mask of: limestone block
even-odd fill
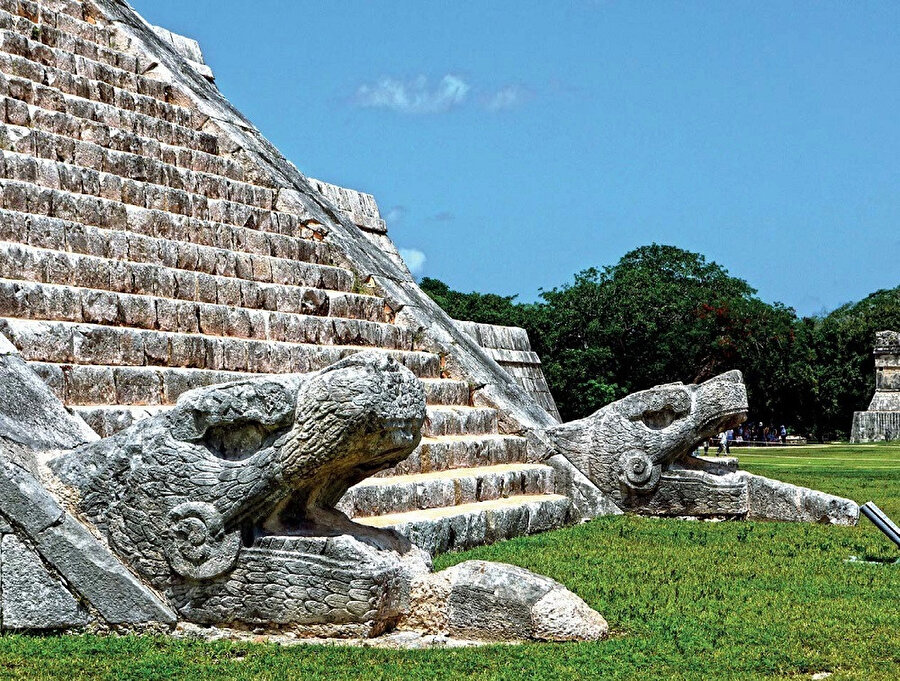
[[[410,617],[401,621],[400,628],[480,640],[511,640],[576,641],[600,640],[608,634],[608,623],[579,598],[557,582],[511,565],[478,561],[466,561],[438,573],[422,575],[412,583]]]
[[[758,519],[796,521],[855,526],[859,515],[859,507],[855,502],[813,490],[746,473],[741,472],[736,474],[746,480],[749,494],[749,518]]]
[[[158,405],[162,403],[163,395],[162,377],[159,372],[151,368],[137,367],[117,367],[113,371],[116,395],[116,403],[134,405]]]
[[[486,408],[450,407],[429,407],[425,430],[426,435],[433,437],[451,435],[469,435],[479,433],[497,433],[497,417],[495,409]]]
[[[95,290],[81,290],[81,299],[82,316],[85,322],[99,324],[115,324],[119,318],[119,310],[118,299],[115,293]]]
[[[64,511],[57,501],[49,495],[28,471],[12,462],[5,451],[0,453],[0,495],[2,495],[2,510],[5,517],[10,519],[28,535],[34,536],[51,526],[60,522],[64,515]],[[16,442],[13,438],[4,434],[4,438]],[[96,436],[91,432],[90,439],[96,440]],[[18,438],[23,439],[21,433]]]
[[[0,543],[0,589],[2,596],[2,626],[6,630],[34,630],[65,629],[83,626],[90,620],[85,610],[55,575],[51,574],[39,557],[14,534],[5,534]]]
[[[417,449],[405,460],[392,469],[397,475],[404,475],[478,466],[484,466],[526,462],[526,439],[509,436],[492,435],[464,438],[466,439],[444,438],[435,439],[425,438]]]

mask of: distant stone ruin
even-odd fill
[[[874,351],[875,363],[875,393],[867,411],[855,412],[851,432],[851,442],[859,443],[900,440],[900,331],[881,331],[876,334]]]
[[[217,90],[196,43],[149,25],[123,0],[0,0],[0,491],[0,628],[7,630],[163,629],[186,623],[291,632],[303,636],[374,636],[391,629],[486,640],[596,640],[607,632],[602,617],[556,582],[511,566],[471,561],[433,574],[429,554],[541,532],[606,514],[624,512],[850,523],[857,519],[854,503],[731,470],[712,470],[687,457],[695,442],[744,417],[747,396],[736,371],[699,386],[668,385],[637,393],[572,424],[560,424],[537,358],[521,330],[456,323],[418,287],[387,233],[373,197],[300,174]]]

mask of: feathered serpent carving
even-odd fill
[[[136,424],[120,434],[74,450],[50,463],[59,478],[78,493],[77,508],[107,535],[115,550],[162,589],[181,579],[205,580],[226,573],[235,563],[241,544],[264,535],[327,532],[322,520],[349,487],[368,476],[405,459],[418,444],[425,413],[424,390],[413,374],[384,353],[367,352],[354,355],[318,372],[246,380],[186,392],[171,411]]]

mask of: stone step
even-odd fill
[[[391,469],[378,474],[379,477],[389,477],[395,475],[409,475],[454,469],[515,463],[523,463],[527,461],[527,441],[523,437],[494,434],[481,434],[479,435],[447,436],[434,438],[424,437],[418,447],[408,458]]]
[[[427,403],[431,405],[453,405],[468,406],[470,399],[469,384],[464,381],[460,381],[449,379],[423,379],[422,383],[425,389]]]
[[[173,300],[149,296],[112,293],[91,289],[0,279],[0,316],[38,321],[59,321],[192,334],[318,345],[346,345],[401,350],[415,350],[416,332],[393,324],[348,318],[303,315]]]
[[[38,174],[61,173],[48,165],[62,158],[70,163],[75,159],[84,159],[83,167],[95,173],[81,171],[84,181],[91,184],[100,182],[107,193],[112,189],[111,180],[100,173],[110,173],[123,180],[131,180],[201,195],[211,200],[222,199],[269,211],[277,203],[278,191],[198,169],[177,166],[178,154],[164,154],[159,144],[150,145],[133,134],[98,123],[88,125],[81,119],[56,115],[43,109],[33,108],[29,110],[31,126],[30,138],[21,143],[31,145],[42,153],[29,161],[38,163]],[[145,147],[157,156],[166,156],[165,160],[142,154]],[[23,130],[9,130],[8,136],[23,134]],[[124,185],[120,181],[115,187],[120,191]]]
[[[44,27],[27,34],[17,31],[18,25],[11,25],[0,15],[0,51],[23,58],[47,68],[52,79],[52,71],[62,71],[92,82],[101,83],[136,95],[151,97],[165,104],[174,105],[174,100],[184,98],[174,93],[176,89],[171,84],[145,76],[137,72],[138,62],[133,56],[129,60],[123,53],[122,58],[123,65],[131,68],[120,68],[116,53],[106,48],[104,54],[106,59],[101,61],[99,49],[95,49],[91,55],[83,53],[88,51],[82,43],[82,54],[78,53],[80,39],[76,36],[70,37],[54,33],[49,26],[47,35],[43,37]]]
[[[462,505],[360,518],[355,521],[368,526],[391,528],[410,539],[413,543],[433,554],[449,551],[465,550],[472,547],[559,528],[573,521],[571,500],[565,496],[554,494],[518,496]]]
[[[136,112],[121,109],[113,105],[63,93],[47,86],[24,79],[0,73],[0,94],[3,98],[3,105],[0,109],[0,121],[71,139],[98,144],[112,150],[132,153],[182,169],[195,171],[240,182],[246,182],[245,170],[237,161],[202,150],[208,148],[208,144],[192,141],[194,129],[165,122]]]
[[[138,156],[109,150],[92,143],[77,141],[61,136],[3,124],[3,135],[7,138],[10,149],[2,152],[2,175],[11,181],[30,184],[32,191],[52,197],[52,192],[63,190],[67,193],[103,199],[128,206],[156,209],[176,215],[241,227],[248,227],[265,231],[281,231],[312,239],[322,227],[319,223],[304,220],[291,212],[259,207],[224,198],[214,198],[196,192],[205,188],[194,182],[187,183],[194,191],[157,184],[146,173],[148,163]],[[244,195],[233,197],[249,201],[255,193],[249,191]],[[133,179],[128,175],[142,177],[146,179]],[[176,182],[170,177],[167,181]]]
[[[80,415],[101,437],[108,437],[128,427],[137,421],[157,414],[169,408],[185,390],[246,378],[247,374],[191,369],[154,369],[162,385],[162,394],[158,397],[145,397],[145,404],[83,405],[68,401],[70,393],[73,398],[83,393],[84,379],[72,368],[62,365],[34,362],[30,365],[51,387],[59,399],[68,404],[69,408]],[[400,474],[409,474],[469,466],[522,463],[526,460],[525,439],[520,437],[495,435],[455,436],[441,438],[423,438],[422,443],[408,459],[394,468],[378,474],[383,477]],[[124,392],[126,377],[120,378],[117,384],[114,368],[112,381],[114,385],[121,385]],[[425,385],[448,379],[421,379]],[[144,384],[156,385],[154,379]]]
[[[460,406],[435,406],[429,409],[423,429],[423,434],[428,437],[436,437],[452,435],[462,435],[493,434],[498,432],[497,412],[493,408]]]
[[[132,407],[173,405],[183,393],[196,388],[250,378],[267,376],[273,374],[155,366],[131,366],[84,364],[65,364],[41,361],[31,361],[30,366],[67,406],[127,406]],[[308,365],[308,371],[319,370],[343,357],[334,352],[330,357],[322,357]]]
[[[52,0],[52,2],[35,2],[28,0],[0,0],[0,8],[6,14],[18,19],[28,20],[19,29],[24,35],[32,35],[36,27],[40,28],[42,33],[50,28],[55,28],[61,38],[74,37],[112,50],[121,51],[128,48],[117,30],[96,12],[91,5],[75,0]]]
[[[26,360],[41,362],[129,367],[149,366],[190,368],[255,373],[274,373],[305,372],[320,369],[349,355],[368,349],[389,353],[421,378],[437,378],[440,372],[440,358],[433,353],[336,345],[320,345],[219,337],[193,334],[154,331],[92,324],[0,318],[0,329],[21,352]]]
[[[331,265],[341,255],[334,244],[322,241],[322,237],[310,228],[302,227],[294,217],[281,213],[273,213],[279,223],[243,227],[208,219],[185,216],[152,208],[128,205],[101,197],[45,188],[22,181],[4,180],[0,183],[0,204],[5,210],[26,214],[51,217],[84,225],[118,231],[127,231],[158,238],[197,243],[201,245],[227,249],[229,243],[234,246],[230,250]]]
[[[73,71],[64,70],[51,65],[46,65],[9,51],[11,49],[27,49],[22,46],[13,45],[14,40],[7,40],[0,52],[0,71],[9,77],[23,78],[35,83],[44,84],[65,94],[78,96],[87,99],[112,103],[119,108],[136,112],[188,129],[195,116],[191,110],[174,103],[177,98],[173,86],[162,81],[131,74],[135,89],[114,85],[90,76],[109,75],[114,69],[72,54],[75,63]],[[186,142],[196,142],[200,150],[218,154],[218,139],[213,135],[194,130],[195,135],[184,136]],[[127,72],[116,70],[127,78]],[[27,44],[28,39],[18,35]],[[17,35],[6,31],[7,36]],[[52,50],[44,45],[43,50]],[[79,68],[83,73],[75,73]]]
[[[58,13],[49,13],[46,5],[38,5],[41,11],[35,22],[20,16],[11,14],[4,10],[0,10],[0,29],[9,30],[53,48],[63,49],[65,53],[83,57],[139,75],[143,72],[141,61],[134,55],[110,48],[107,41],[103,44],[87,40],[71,32],[64,33],[56,27],[59,20]]]
[[[381,515],[462,505],[524,495],[540,495],[554,492],[554,470],[549,466],[539,464],[517,463],[398,476],[369,478],[349,489],[336,507],[354,519]]]
[[[131,232],[99,228],[45,216],[33,215],[0,209],[0,242],[15,243],[76,254],[167,267],[200,273],[270,283],[350,292],[356,284],[355,274],[348,269],[298,260],[249,253],[148,236]]]
[[[385,321],[385,301],[377,296],[347,292],[260,282],[134,262],[108,259],[0,242],[0,278],[127,294],[251,309],[260,309],[291,314],[340,317],[378,322]]]

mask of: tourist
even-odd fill
[[[719,436],[719,444],[717,452],[717,456],[721,456],[724,451],[730,454],[729,444],[727,432],[722,432]]]
[[[781,425],[779,433],[780,433],[781,444],[784,445],[786,444],[786,439],[787,433],[785,425]]]

